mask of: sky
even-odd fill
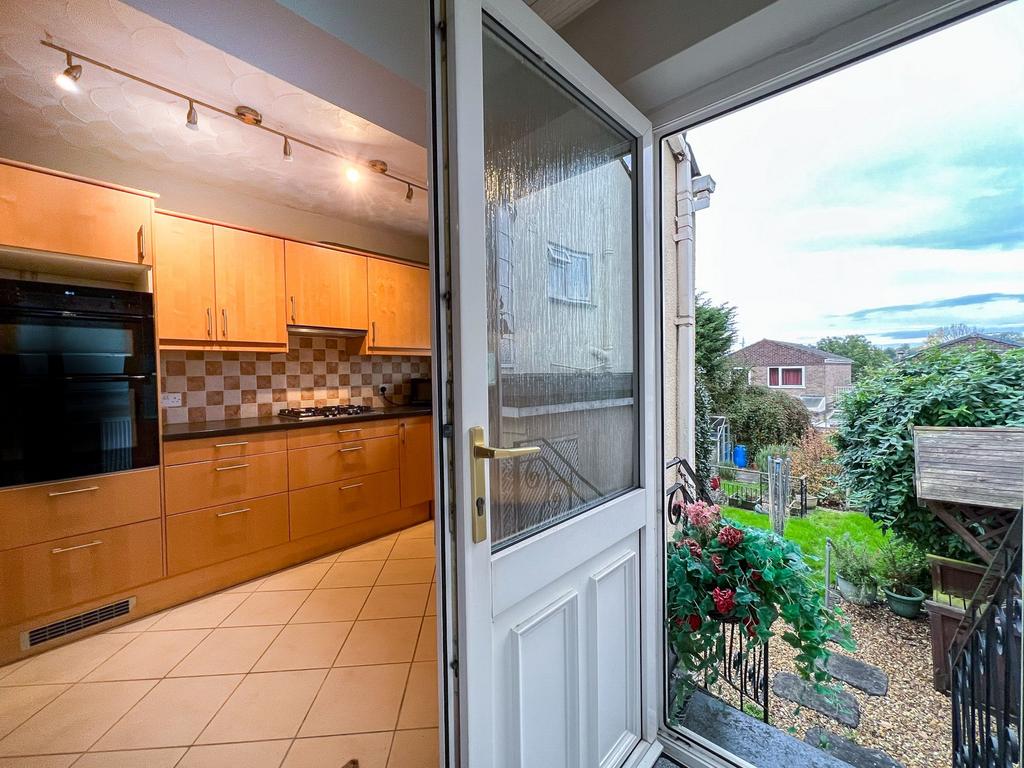
[[[878,344],[919,343],[934,328],[961,322],[991,332],[1024,330],[1024,0],[1015,1],[689,131],[687,136],[701,170],[717,182],[709,208],[696,213],[696,286],[715,302],[736,305],[741,339],[746,345],[766,337],[810,344],[827,335],[864,334]]]

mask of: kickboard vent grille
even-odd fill
[[[27,649],[38,645],[128,614],[134,606],[135,598],[132,597],[93,609],[22,633],[21,637],[23,649]]]

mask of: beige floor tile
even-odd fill
[[[434,522],[432,520],[402,531],[399,535],[399,539],[433,539],[435,536]]]
[[[330,563],[307,563],[278,573],[271,576],[258,588],[258,592],[285,590],[306,590],[315,588],[330,568]]]
[[[0,738],[5,736],[46,705],[70,687],[69,683],[55,685],[38,685],[0,689]]]
[[[336,551],[318,558],[316,558],[310,562],[319,564],[326,563],[330,564],[335,562],[340,554],[340,551]]]
[[[158,747],[190,746],[244,678],[240,675],[219,675],[206,677],[170,678],[161,681],[93,746],[98,750],[123,750]]]
[[[283,624],[287,623],[312,590],[283,591],[255,592],[250,594],[245,601],[228,616],[221,625],[223,627]]]
[[[435,564],[433,558],[417,558],[413,559],[392,559],[385,564],[376,582],[377,585],[392,585],[430,583],[433,578]]]
[[[333,565],[318,586],[319,589],[361,586],[373,586],[385,562],[386,561],[354,561],[337,563]]]
[[[432,616],[436,616],[437,600],[437,590],[436,583],[432,583],[430,588],[425,609],[425,615]]]
[[[75,768],[173,768],[185,753],[187,748],[170,748],[89,753],[82,756],[80,760],[75,764]]]
[[[232,744],[201,746],[192,747],[175,768],[279,768],[290,745],[290,740],[279,740]]]
[[[336,666],[351,666],[385,664],[411,662],[414,654],[421,621],[421,618],[400,618],[356,622],[334,664]]]
[[[197,600],[171,610],[152,626],[150,630],[197,629],[216,627],[236,608],[246,599],[247,595],[243,593],[221,593]]]
[[[249,671],[281,630],[281,626],[258,626],[256,627],[227,627],[214,630],[181,662],[169,673],[169,677],[212,675],[244,673]]]
[[[115,653],[137,637],[137,633],[106,634],[105,633],[77,641],[70,644],[43,653],[29,660],[23,665],[0,680],[0,686],[63,683],[77,682]]]
[[[27,757],[4,758],[0,758],[0,768],[68,768],[79,758],[79,754],[68,754],[66,755],[51,755]]]
[[[0,741],[0,755],[56,754],[85,751],[150,690],[155,685],[155,681],[79,683],[73,686]]]
[[[323,670],[308,670],[252,674],[247,676],[199,737],[197,743],[245,742],[260,739],[289,738],[295,736],[327,673]]]
[[[413,585],[375,586],[370,593],[359,615],[360,620],[387,618],[418,617],[423,615],[427,597],[430,588],[428,584],[415,584]]]
[[[249,593],[257,591],[260,586],[266,581],[266,577],[261,577],[238,585],[223,591],[225,594],[240,593]]]
[[[142,632],[149,629],[165,615],[166,611],[159,611],[139,619],[108,630],[108,633],[137,632]]]
[[[338,654],[352,626],[352,622],[331,622],[327,623],[293,624],[285,627],[253,668],[252,672],[278,671],[325,668],[331,666]]]
[[[396,731],[394,738],[387,768],[438,768],[439,756],[439,743],[438,728]]]
[[[437,657],[436,617],[432,616],[425,616],[422,623],[415,653],[414,661],[436,661]]]
[[[396,537],[388,536],[343,551],[339,556],[336,562],[343,562],[369,560],[386,560],[396,542]]]
[[[331,670],[306,718],[300,731],[300,736],[316,736],[393,730],[396,724],[409,666],[407,664],[335,668]]]
[[[399,720],[398,729],[436,728],[438,724],[438,695],[437,680],[438,670],[436,662],[419,662],[412,665]]]
[[[0,680],[12,673],[30,660],[28,659],[22,659],[22,660],[0,667]]]
[[[392,732],[383,732],[337,736],[319,737],[295,740],[282,768],[338,768],[351,759],[358,759],[360,768],[386,768],[388,754],[392,739]]]
[[[200,630],[152,631],[141,634],[86,676],[85,681],[147,679],[162,678],[178,663],[194,649],[211,630],[207,629]]]
[[[318,589],[311,594],[291,619],[291,623],[332,622],[351,621],[356,619],[370,591],[370,587],[353,587],[334,589]]]
[[[435,554],[433,540],[426,538],[420,538],[418,539],[399,539],[389,555],[388,560],[416,558],[433,558]]]

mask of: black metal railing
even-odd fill
[[[953,767],[958,768],[1009,768],[1020,765],[1021,708],[1022,606],[1021,579],[1021,514],[1018,514],[977,589],[950,649],[951,693],[953,728]]]

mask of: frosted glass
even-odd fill
[[[490,30],[484,32],[484,115],[487,251],[489,443],[503,447],[540,446],[541,452],[533,457],[490,461],[491,538],[498,550],[637,486],[638,477],[636,379],[635,187],[631,174],[635,141],[553,76]]]

